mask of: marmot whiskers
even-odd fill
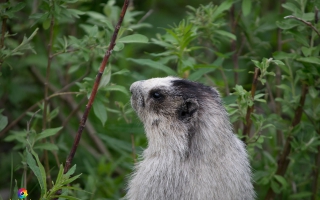
[[[143,159],[138,163],[129,183],[126,198],[130,200],[252,200],[255,196],[251,178],[251,170],[243,142],[234,135],[227,113],[221,102],[219,94],[215,89],[198,83],[174,77],[164,77],[135,82],[131,85],[130,90],[132,94],[131,101],[132,106],[143,123],[148,141],[148,146],[143,153]]]

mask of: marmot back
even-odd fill
[[[255,196],[251,178],[251,171],[244,144],[233,133],[231,125],[218,93],[215,89],[198,83],[174,77],[156,78],[133,83],[130,88],[132,94],[131,101],[132,106],[143,123],[148,141],[148,147],[143,151],[142,161],[137,164],[128,186],[128,191],[126,198],[130,200],[244,200],[252,200]]]

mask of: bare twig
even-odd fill
[[[120,16],[119,20],[115,28],[109,47],[106,53],[100,66],[99,71],[97,75],[89,100],[82,118],[79,126],[78,131],[71,150],[66,162],[64,169],[64,173],[67,173],[70,167],[78,146],[86,122],[88,117],[89,112],[91,108],[96,95],[99,84],[103,73],[110,56],[113,49],[115,45],[116,39],[124,17],[128,6],[129,4],[129,0],[125,0]]]
[[[246,119],[246,123],[244,124],[243,135],[243,136],[247,136],[250,137],[250,131],[252,123],[252,121],[250,117],[252,112],[253,112],[254,108],[254,103],[252,106],[247,108]],[[251,93],[252,99],[254,99],[256,88],[258,82],[258,78],[260,71],[260,69],[259,68],[255,68],[253,80],[251,89]],[[246,137],[243,137],[243,141],[246,142]]]
[[[112,161],[112,157],[105,145],[101,140],[98,136],[97,138],[96,132],[92,124],[91,124],[89,120],[86,124],[86,129],[90,137],[93,141],[95,145],[104,156]],[[53,85],[49,83],[48,86],[51,91],[55,93],[49,97],[56,95],[54,94],[59,94],[59,92],[66,90],[71,86],[77,81],[81,80],[88,74],[89,74],[91,67],[87,67],[87,71],[81,78],[70,83],[60,90]],[[77,107],[77,103],[73,98],[71,95],[62,95],[60,96],[74,111]],[[46,79],[34,68],[32,66],[30,69],[35,77],[38,81],[42,82]],[[81,120],[83,113],[79,111],[78,113],[77,111],[77,117]],[[64,94],[72,94],[72,92],[68,93],[61,93]],[[81,102],[79,105],[80,106]]]
[[[285,145],[280,156],[278,160],[278,167],[276,173],[276,175],[284,176],[285,173],[290,162],[289,158],[288,157],[291,151],[291,144],[290,144],[293,138],[291,134],[289,133],[288,137],[286,139]],[[307,93],[308,93],[308,86],[304,84],[303,83],[302,89],[302,93],[300,98],[299,105],[295,111],[294,120],[293,118],[292,125],[291,123],[292,128],[296,126],[300,123],[303,112],[303,109]],[[273,199],[275,194],[273,190],[270,188],[269,187],[265,200],[271,200]]]
[[[146,19],[153,13],[153,9],[150,9],[138,22],[137,24],[141,23]]]
[[[292,15],[290,15],[283,18],[287,19],[290,18],[295,19],[302,22],[314,30],[318,35],[320,38],[320,33],[316,28],[316,27],[312,25],[313,24],[302,19]]]

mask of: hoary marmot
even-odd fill
[[[244,144],[233,132],[227,113],[222,104],[219,94],[216,89],[194,82],[174,77],[166,77],[164,78],[155,78],[143,81],[137,81],[131,85],[130,90],[132,94],[131,101],[132,106],[143,123],[148,141],[148,146],[143,153],[143,159],[138,163],[129,183],[126,198],[130,200],[253,200],[255,195],[252,183],[250,166]]]

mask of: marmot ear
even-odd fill
[[[178,117],[181,121],[182,120],[192,117],[194,114],[198,109],[199,105],[196,99],[194,98],[190,98],[186,100],[185,100],[178,111]]]

